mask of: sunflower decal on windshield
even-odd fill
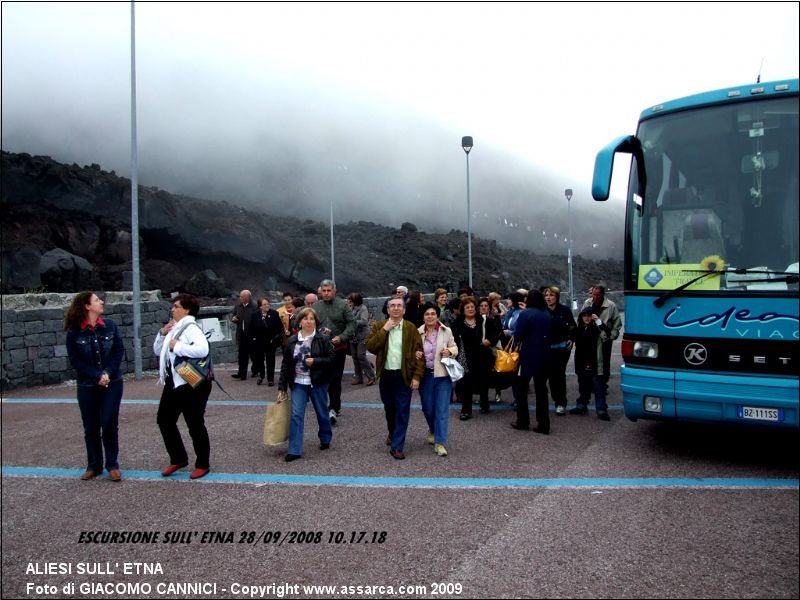
[[[721,272],[725,270],[725,262],[720,256],[716,255],[706,256],[701,262],[700,265],[700,270],[712,272],[717,271]]]

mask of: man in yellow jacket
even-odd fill
[[[416,358],[416,353],[423,350],[421,337],[416,327],[409,321],[404,320],[405,304],[402,298],[390,298],[387,307],[389,318],[375,323],[366,341],[366,348],[376,356],[376,376],[380,378],[379,389],[384,408],[389,434],[385,443],[390,446],[390,455],[399,460],[406,458],[403,450],[409,421],[412,392],[418,388],[425,369],[423,360]]]

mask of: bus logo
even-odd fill
[[[649,286],[654,287],[664,278],[660,271],[654,267],[644,275],[644,279]]]
[[[698,343],[691,343],[684,348],[684,359],[690,364],[696,366],[702,365],[707,359],[707,349],[702,345]]]

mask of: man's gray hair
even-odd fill
[[[329,286],[334,289],[336,289],[336,285],[335,282],[330,279],[325,279],[323,280],[322,280],[319,287],[321,288],[324,287]]]

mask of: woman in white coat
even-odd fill
[[[211,388],[211,381],[207,379],[194,388],[175,371],[176,361],[179,365],[182,358],[203,358],[208,356],[210,348],[204,333],[195,320],[199,310],[199,304],[196,298],[189,294],[179,294],[174,298],[171,310],[172,318],[159,332],[155,340],[153,350],[159,357],[159,381],[164,387],[157,414],[157,420],[170,460],[169,466],[161,472],[162,476],[169,476],[188,465],[188,456],[177,425],[178,417],[183,414],[196,454],[195,468],[189,477],[195,480],[209,473],[210,442],[204,419],[204,415]]]
[[[427,441],[432,444],[437,455],[446,457],[447,453],[449,407],[452,391],[452,382],[444,366],[441,362],[442,357],[454,357],[459,353],[451,330],[439,321],[439,309],[434,303],[427,303],[423,308],[423,325],[418,328],[423,340],[423,351],[417,351],[417,358],[425,360],[425,372],[419,388],[423,413],[429,426]]]

